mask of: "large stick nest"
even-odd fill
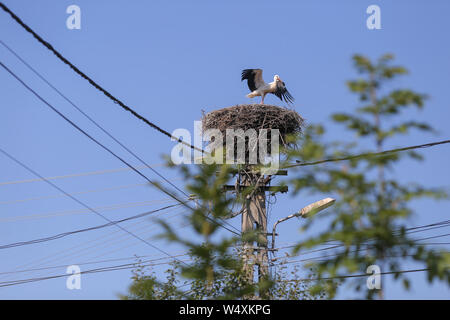
[[[222,133],[223,141],[216,141],[225,147],[227,129],[241,129],[246,132],[249,129],[254,129],[258,132],[262,129],[267,129],[267,150],[270,155],[271,147],[271,129],[279,129],[279,145],[288,148],[295,148],[297,145],[286,137],[290,136],[301,135],[304,120],[296,111],[272,105],[250,104],[245,105],[238,105],[218,110],[203,114],[202,123],[203,130],[213,129],[217,129]],[[249,144],[247,143],[245,148],[246,158],[246,163],[248,160]]]

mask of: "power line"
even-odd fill
[[[443,220],[445,221],[441,221],[430,224],[425,225],[421,225],[413,227],[407,228],[405,230],[406,233],[410,233],[423,232],[439,228],[445,227],[449,227],[450,225],[450,220]],[[283,249],[292,248],[297,246],[297,244],[293,244],[295,245],[289,245],[281,247],[276,248],[278,249]],[[327,247],[331,249],[344,246],[342,243],[338,245]],[[339,240],[330,240],[326,242],[328,243],[337,241]],[[318,250],[313,250],[306,252],[307,253],[311,252],[315,252]],[[328,248],[324,248],[322,249],[317,249],[321,251],[326,249]],[[400,232],[400,230],[396,230],[396,232]],[[419,229],[424,229],[422,230],[417,230]]]
[[[437,229],[450,226],[450,220],[447,220],[443,221],[426,225],[416,227],[408,228],[406,229],[406,233],[411,234],[411,233],[424,232],[431,230]],[[419,229],[421,230],[416,230]]]
[[[167,262],[163,263],[155,264],[150,264],[146,265],[141,263],[149,263],[145,261],[140,263],[131,263],[107,267],[92,269],[84,271],[80,271],[79,274],[87,274],[103,272],[114,271],[129,269],[135,268],[138,265],[145,267],[146,266],[153,266],[161,264],[167,264]],[[72,274],[61,274],[51,276],[23,279],[10,281],[0,282],[0,287],[4,287],[11,286],[33,282],[43,281],[46,280],[67,277]],[[297,279],[281,280],[279,281],[284,282],[296,282],[317,281],[321,281],[341,279],[352,278],[366,277],[371,274],[356,274],[354,275],[344,275],[329,277],[325,277]],[[424,268],[422,269],[396,270],[396,271],[381,272],[378,274],[383,275],[399,274],[421,272],[432,270],[429,268]]]
[[[87,137],[116,158],[129,167],[138,174],[145,179],[151,184],[168,195],[176,200],[181,203],[184,203],[174,195],[167,191],[156,183],[151,180],[146,176],[125,160],[119,156],[110,149],[101,143],[97,140],[68,118],[48,102],[29,86],[12,71],[8,68],[0,61],[0,66],[2,67],[28,90],[32,93],[42,102],[66,121]],[[41,179],[45,179],[42,176]]]
[[[13,49],[8,46],[0,39],[0,43],[7,49],[29,69],[36,75],[56,92],[65,100],[75,108],[79,112],[98,128],[109,137],[118,144],[125,150],[133,156],[144,165],[150,169],[157,175],[176,189],[187,196],[187,194],[149,165],[141,158],[135,153],[127,147],[110,133],[110,132],[105,129],[71,100],[53,85],[28,63],[17,53]]]
[[[344,244],[337,244],[339,245],[334,245],[324,248],[309,250],[293,256],[287,258],[292,258],[307,254],[325,251],[327,250],[341,248],[345,246]],[[411,232],[412,233],[423,231],[427,231],[430,229],[422,230],[418,230],[416,229],[423,228],[427,228],[425,227],[440,225],[440,227],[444,227],[449,225],[442,225],[448,221],[443,221],[441,222],[435,223],[427,225],[422,226],[418,226],[406,229],[407,230],[415,230],[417,231]],[[435,236],[428,237],[417,239],[413,239],[412,241],[416,242],[433,239],[438,238],[445,237],[450,235],[448,232],[447,234],[443,234]],[[277,248],[277,250],[282,249],[286,249],[295,247],[298,245],[288,245],[290,246],[285,246]],[[369,250],[366,248],[360,248],[356,250],[350,251],[350,253],[359,251],[364,250]],[[280,257],[272,259],[272,261],[280,260],[287,257]],[[431,245],[431,243],[417,243],[420,245]],[[372,244],[364,243],[365,246],[370,247]],[[445,244],[444,242],[440,244]]]
[[[59,90],[46,79],[35,69],[28,63],[17,53],[13,49],[8,46],[0,39],[0,43],[14,55],[18,59],[34,73],[43,81],[55,91],[64,99],[89,120],[103,132],[107,135],[133,156],[147,167],[177,190],[184,194],[185,196],[189,197],[189,195],[181,189],[176,186],[157,171],[149,165],[141,158],[136,154],[128,148],[105,129],[79,107]],[[235,229],[237,229],[227,222],[221,219],[223,223],[227,224]],[[230,231],[229,229],[225,228],[226,229]],[[239,234],[234,232],[232,233]]]
[[[338,254],[330,254],[328,255],[320,256],[309,258],[297,260],[285,261],[280,262],[273,265],[280,266],[290,264],[299,264],[300,262],[317,261],[327,261],[326,257],[327,258],[329,258],[338,256]],[[406,255],[395,255],[385,256],[385,258],[398,257],[402,257],[413,256],[410,254]],[[369,250],[365,248],[360,248],[359,250],[349,251],[352,252],[357,252],[367,250]],[[294,256],[292,257],[285,257],[287,258],[291,258],[296,257]]]
[[[56,92],[65,100],[90,121],[103,132],[122,147],[124,149],[147,167],[177,190],[182,193],[187,197],[189,197],[189,195],[170,181],[149,165],[141,158],[122,143],[85,112],[53,85],[34,68],[28,63],[16,52],[1,40],[0,39],[0,43],[36,75]],[[223,223],[225,223],[233,228],[238,231],[235,227],[225,221],[221,219]]]
[[[111,226],[128,221],[140,218],[151,214],[157,212],[174,207],[181,205],[182,204],[174,204],[154,210],[146,212],[136,215],[122,219],[110,222],[105,224],[87,228],[75,230],[57,234],[57,235],[42,238],[31,240],[12,243],[5,245],[0,245],[0,249],[6,249],[21,246],[44,242],[59,239],[71,235],[91,231],[100,229]]]
[[[110,149],[101,143],[89,134],[68,118],[48,102],[44,99],[35,91],[30,87],[12,71],[1,62],[0,61],[0,66],[2,67],[9,73],[27,89],[32,93],[40,100],[45,104],[53,111],[74,127],[84,135],[115,157],[145,179],[151,184],[160,190],[174,199],[188,207],[189,209],[193,210],[193,208],[188,205],[177,197],[163,188],[158,184],[151,180],[146,176],[129,163],[122,158],[116,154]],[[209,217],[205,215],[205,218],[211,221],[221,227],[239,236],[239,233],[228,228]],[[43,177],[40,178],[43,179]]]
[[[112,231],[105,235],[79,243],[75,246],[70,247],[65,249],[40,258],[31,262],[26,263],[19,266],[16,268],[36,268],[41,266],[45,266],[45,263],[55,263],[59,261],[58,263],[64,263],[67,265],[74,263],[68,262],[63,262],[70,258],[71,262],[75,258],[83,257],[87,252],[98,253],[100,248],[105,248],[119,243],[123,244],[129,240],[125,237],[134,238],[129,236],[127,233],[123,233],[116,235],[117,232],[123,232],[119,229],[116,230]],[[127,225],[127,229],[135,233],[143,231],[147,234],[149,230],[155,229],[155,225],[148,225],[138,221],[134,223]],[[136,244],[136,242],[126,245],[114,250],[95,255],[91,259],[99,258],[108,254],[116,252]],[[160,213],[162,214],[166,214],[174,209],[168,209]],[[180,213],[170,216],[172,218],[180,214]]]
[[[415,242],[420,241],[434,239],[443,237],[450,236],[450,233],[446,233],[448,234],[436,235],[438,236],[432,236],[424,238],[418,239],[414,239]]]
[[[308,166],[320,164],[329,162],[333,162],[349,160],[360,158],[376,156],[405,151],[415,149],[422,148],[426,148],[438,145],[450,143],[450,140],[443,140],[441,141],[433,142],[425,144],[418,145],[400,148],[388,150],[380,152],[370,152],[364,153],[357,155],[348,156],[344,157],[324,159],[316,161],[310,162],[300,162],[297,160],[299,163],[283,166],[283,169],[301,166]]]
[[[0,43],[18,59],[29,69],[63,98],[65,100],[103,132],[139,161],[161,178],[168,183],[177,190],[182,193],[187,197],[190,197],[186,192],[179,188],[174,184],[162,175],[148,164],[141,158],[122,143],[109,132],[105,129],[97,122],[79,107],[65,95],[52,84],[27,62],[16,52],[10,47],[1,40],[0,39]],[[228,225],[238,231],[235,227],[230,224],[222,219],[219,219],[224,223]]]
[[[109,262],[129,260],[150,257],[150,255],[143,255],[141,256],[134,256],[123,258],[106,259],[102,260],[92,261],[83,262],[71,263],[71,265],[76,265],[80,266],[84,265],[97,264]],[[49,266],[37,268],[25,269],[10,271],[0,272],[0,275],[14,274],[31,272],[62,268],[67,268],[68,264],[61,264],[63,265]],[[153,259],[146,261],[157,261],[169,259],[168,257],[161,257]],[[179,257],[188,255],[188,253],[180,253],[172,256]]]
[[[41,219],[71,215],[86,213],[90,211],[86,209],[74,209],[68,210],[38,214],[25,215],[21,216],[12,216],[8,217],[0,218],[0,223],[11,222],[23,221],[35,219]],[[164,203],[173,202],[173,199],[167,199],[163,200],[155,200],[135,202],[129,202],[106,206],[92,207],[98,211],[109,211],[130,208],[150,205],[158,203]]]
[[[68,193],[50,181],[44,180],[45,182],[64,194],[84,207],[88,209],[108,222],[113,223],[110,219],[100,213]],[[29,167],[24,164],[1,148],[0,147],[0,152],[13,161],[18,164],[25,169],[39,178],[44,179],[41,175]],[[155,249],[169,256],[171,256],[170,254],[142,238],[124,228],[118,224],[113,224],[119,228],[123,231],[131,235],[137,239],[141,241]],[[1,66],[3,64],[0,62]]]
[[[68,60],[49,43],[42,38],[26,24],[6,6],[0,2],[0,6],[5,12],[9,13],[12,18],[21,26],[43,45],[49,50],[58,58],[67,65],[80,76],[89,82],[93,86],[114,102],[116,104],[117,104],[137,118],[141,120],[154,129],[174,140],[200,152],[204,153],[204,151],[174,136],[154,123],[150,121],[125,104],[102,87],[98,84],[92,79],[80,70]]]
[[[147,263],[152,260],[148,261],[144,261],[140,263],[139,262],[135,263],[130,263],[119,265],[99,268],[82,271],[78,274],[88,274],[102,272],[115,271],[128,269],[132,269],[139,265],[144,267],[146,266],[150,266],[163,265],[171,262],[165,262],[146,265],[142,263]],[[16,280],[0,282],[0,287],[4,287],[11,286],[28,283],[46,280],[67,277],[72,275],[70,274],[61,274],[59,275],[48,276],[42,277],[30,278],[26,279]],[[185,264],[186,264],[186,260],[182,260],[174,259],[176,260]]]
[[[46,180],[53,180],[70,178],[77,177],[96,175],[98,175],[110,173],[114,173],[132,170],[132,169],[128,167],[126,168],[110,169],[86,172],[70,174],[62,175],[57,176],[45,177]],[[0,186],[5,185],[9,185],[26,183],[37,182],[43,181],[43,179],[33,178],[35,179],[30,179],[10,181],[0,182]],[[148,166],[135,166],[135,168],[139,170],[148,168]],[[158,164],[158,166],[162,166],[162,164]],[[150,166],[155,166],[155,164],[154,164]]]
[[[314,281],[332,280],[339,279],[354,278],[363,277],[367,277],[371,274],[357,274],[355,275],[345,275],[329,277],[319,278],[309,278],[299,279],[281,280],[279,281],[286,282],[293,282]],[[419,269],[401,270],[385,272],[380,272],[379,275],[401,274],[406,273],[422,272],[432,270],[429,268],[422,268],[424,269]]]
[[[335,253],[331,254],[325,255],[315,257],[297,260],[283,261],[276,264],[274,265],[280,265],[293,264],[301,262],[314,261],[326,261],[328,260],[324,258],[331,258],[336,257],[340,255],[340,253],[335,254]],[[449,245],[450,243],[450,242],[439,242],[435,243],[429,242],[431,243],[420,243],[420,245]],[[401,257],[415,256],[413,255],[415,254],[399,254],[401,255],[396,255],[384,256],[384,258]],[[292,256],[289,256],[272,259],[272,263],[280,259],[288,259],[295,258],[300,256],[302,255],[296,255]],[[354,250],[349,251],[348,253],[353,253],[357,252],[370,250],[370,246],[366,246],[366,248],[361,248]]]
[[[148,263],[151,262],[169,259],[168,258],[160,257],[159,258],[151,259],[143,261],[139,261],[134,263],[130,263],[94,269],[83,271],[82,270],[79,274],[93,273],[119,270],[130,269],[140,266],[144,267],[151,266],[163,265],[172,263],[172,261],[163,262],[159,263]],[[60,275],[37,277],[25,279],[15,280],[6,281],[0,282],[0,287],[4,287],[27,283],[40,281],[64,277],[70,276],[70,274],[66,274],[64,275]],[[48,266],[40,268],[27,269],[23,270],[9,271],[0,273],[0,275],[5,274],[13,274],[34,271],[53,269],[58,268],[67,267],[67,265],[60,265],[58,266]],[[71,263],[77,265],[82,265],[102,263],[107,262],[124,260],[137,259],[145,257],[149,257],[148,256],[138,256],[126,258],[111,259],[105,260],[84,262],[78,263]],[[182,253],[173,255],[173,257],[180,257],[185,256],[190,254],[188,253]],[[191,258],[183,261],[186,262],[191,261]],[[183,287],[189,284],[184,285],[177,287],[179,288]]]
[[[83,191],[71,192],[72,195],[80,195],[101,192],[119,190],[132,188],[137,187],[146,186],[149,184],[145,183],[139,183],[141,184],[136,184],[122,185],[111,187],[106,188],[92,189]],[[32,197],[13,200],[4,201],[0,201],[0,205],[10,204],[21,203],[46,199],[50,199],[62,197],[65,195],[58,194],[54,194],[52,195],[48,195],[36,197]],[[160,199],[162,200],[166,200],[169,198],[164,198],[166,199]]]
[[[315,250],[311,250],[303,253],[287,257],[280,257],[272,259],[272,262],[283,259],[288,259],[298,257],[307,254],[339,248],[343,247],[345,245],[338,245],[330,247]],[[449,244],[445,242],[443,243],[420,243],[419,241],[427,240],[445,237],[450,236],[450,234],[445,234],[441,235],[418,239],[414,239],[413,242],[415,242],[419,245],[446,245]],[[323,256],[319,257],[301,260],[297,260],[297,262],[300,262],[314,260],[319,258],[323,258],[336,257],[345,252],[346,251],[341,251],[341,252]],[[358,249],[348,251],[347,253],[353,253],[370,250],[374,246],[370,244],[361,244],[366,247],[362,248],[356,248]],[[296,261],[290,261],[292,262],[282,263],[283,264],[292,263]]]
[[[80,252],[78,256],[82,256],[86,254],[86,251],[89,251],[89,249],[92,249],[91,254],[96,254],[91,258],[98,258],[112,254],[129,248],[136,245],[138,243],[134,242],[127,243],[128,239],[121,241],[116,241],[116,238],[113,238],[112,241],[105,242],[86,248]],[[153,230],[157,227],[153,225],[149,228],[146,227],[142,230],[149,231]],[[176,218],[182,214],[182,212],[173,214],[170,219]],[[111,246],[115,247],[111,250],[105,251],[107,249],[111,247]],[[99,247],[103,252],[99,253]],[[70,255],[70,258],[73,259],[73,255]],[[178,227],[174,229],[180,229]],[[121,245],[118,247],[115,245]]]

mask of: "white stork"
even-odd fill
[[[241,81],[246,80],[251,93],[248,94],[247,97],[252,98],[258,96],[262,96],[261,104],[264,104],[264,98],[266,94],[271,93],[277,96],[281,100],[290,103],[294,102],[294,99],[285,87],[285,83],[282,81],[278,75],[274,75],[274,81],[270,83],[265,83],[262,77],[262,69],[244,69],[242,73]]]

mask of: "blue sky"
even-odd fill
[[[415,133],[395,140],[390,147],[419,144],[450,137],[448,125],[450,93],[450,54],[448,14],[450,3],[443,1],[191,1],[43,1],[5,0],[5,4],[66,57],[109,91],[149,119],[169,131],[179,128],[193,129],[193,121],[201,118],[201,112],[248,102],[246,85],[240,82],[240,71],[245,68],[263,67],[266,81],[279,74],[296,100],[295,108],[308,122],[327,125],[330,137],[345,136],[341,128],[331,125],[330,114],[339,111],[351,112],[357,105],[357,99],[345,88],[345,81],[356,76],[350,57],[357,52],[373,58],[388,52],[396,54],[396,63],[406,66],[411,74],[395,82],[395,86],[411,88],[430,96],[425,109],[406,116],[429,122],[439,131],[438,135]],[[124,168],[122,164],[55,115],[8,74],[0,71],[0,146],[46,177],[74,175],[51,180],[112,219],[119,219],[171,204],[165,195],[145,185],[145,180],[129,171],[100,172]],[[85,111],[150,164],[162,164],[161,156],[169,153],[173,145],[168,138],[153,130],[118,107],[68,68],[20,27],[5,12],[0,12],[0,38]],[[34,177],[5,157],[0,156],[0,244],[27,240],[105,223],[99,217],[82,209],[78,204],[42,182],[20,182]],[[0,250],[0,272],[60,265],[55,269],[0,275],[0,282],[65,273],[65,266],[87,262],[126,258],[139,255],[163,256],[159,252],[111,227],[40,244]],[[111,299],[124,292],[130,282],[130,270],[84,275],[81,290],[67,290],[64,278],[0,288],[0,299]],[[0,45],[0,59],[46,99],[86,130],[133,164],[140,164],[85,119]],[[415,181],[429,187],[439,186],[448,187],[450,148],[445,145],[424,150],[425,162],[404,161],[395,171],[395,177],[404,182]],[[383,278],[387,298],[402,299],[450,298],[449,287],[442,284],[427,285],[424,274],[413,274],[412,291],[405,292],[389,277]],[[415,201],[416,214],[410,222],[412,226],[447,220],[450,202]],[[268,225],[317,199],[302,193],[295,197],[280,195],[270,214]],[[173,254],[183,250],[153,238],[159,230],[149,218],[123,224],[141,237],[152,238],[152,243]],[[81,9],[81,30],[66,29],[66,7],[76,3]],[[280,225],[278,243],[293,243],[299,238],[298,225],[293,224]],[[381,9],[381,30],[368,30],[366,8],[377,3]],[[160,215],[181,228],[181,208]],[[180,187],[184,183],[174,171],[156,167]],[[130,262],[134,260],[118,260],[101,264],[81,265],[82,270]],[[424,237],[445,233],[445,228],[440,231],[423,233]],[[276,97],[267,97],[266,103],[280,104]],[[237,227],[241,224],[238,217],[230,222]],[[157,179],[151,171],[143,170],[150,178]],[[85,172],[98,172],[90,175],[77,175]],[[343,292],[340,298],[353,297]]]

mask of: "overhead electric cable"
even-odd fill
[[[44,99],[35,91],[30,87],[12,71],[7,67],[0,61],[0,66],[2,67],[28,90],[32,93],[42,102],[66,121],[87,137],[116,158],[129,167],[138,174],[145,179],[151,184],[156,187],[163,192],[176,200],[181,203],[186,203],[179,199],[174,195],[163,188],[158,184],[151,180],[146,176],[125,160],[116,154],[110,149],[101,143],[89,134],[68,118],[48,102]],[[44,179],[44,176],[39,178]]]
[[[101,143],[77,125],[44,99],[21,79],[12,71],[1,62],[0,61],[0,66],[2,67],[9,73],[27,89],[32,93],[52,110],[82,133],[91,140],[104,149],[119,160],[128,166],[134,171],[146,180],[155,187],[184,205],[192,210],[194,209],[185,202],[181,201],[178,197],[164,189],[157,183],[151,180],[146,176],[129,163],[122,158],[116,154],[110,149]],[[219,223],[213,219],[205,215],[206,219],[207,219],[221,227],[239,236],[239,233],[230,229]]]
[[[105,216],[71,195],[56,185],[51,182],[52,181],[45,180],[45,182],[53,187],[84,207],[88,209],[97,215],[110,223],[115,223]],[[45,179],[41,175],[5,151],[0,147],[0,152],[13,161],[31,173],[40,178]],[[116,223],[115,226],[125,232],[155,249],[169,256],[171,256],[170,254],[142,238],[124,228]]]
[[[81,177],[94,175],[98,175],[110,173],[114,173],[127,171],[132,170],[130,167],[123,168],[113,169],[93,171],[62,175],[57,176],[45,177],[46,180],[53,180],[70,178],[77,177]],[[38,178],[34,178],[32,179],[28,179],[9,181],[0,182],[0,186],[5,185],[10,185],[26,183],[39,182],[44,180]],[[148,166],[135,166],[135,168],[139,170],[148,168],[146,167]],[[159,167],[162,164],[158,164]],[[152,165],[153,167],[156,165]]]
[[[345,275],[328,277],[320,278],[311,278],[299,279],[281,280],[279,281],[286,282],[295,282],[314,281],[333,280],[337,279],[356,278],[362,277],[366,277],[371,274],[356,274],[354,275]],[[422,268],[424,269],[420,269],[400,270],[397,271],[381,272],[377,274],[382,275],[400,274],[407,273],[422,272],[432,270],[428,268]]]
[[[21,246],[45,242],[62,238],[71,235],[91,231],[100,229],[112,226],[117,224],[136,219],[149,215],[153,213],[158,212],[163,210],[181,205],[182,204],[176,204],[170,205],[165,207],[150,211],[146,212],[119,220],[109,222],[105,224],[87,228],[75,230],[57,234],[57,235],[36,239],[18,242],[8,244],[4,245],[0,245],[0,249],[6,249]]]
[[[147,119],[125,104],[102,87],[92,79],[80,70],[67,59],[59,52],[49,43],[42,38],[34,31],[27,25],[15,14],[7,7],[2,3],[0,1],[0,7],[6,12],[21,26],[43,45],[49,50],[58,58],[67,65],[74,71],[115,103],[117,104],[137,118],[141,120],[156,130],[174,140],[200,152],[204,153],[204,150],[196,147],[174,136],[168,132]]]
[[[118,144],[125,150],[133,156],[144,165],[161,178],[168,183],[173,187],[187,196],[188,196],[184,191],[179,188],[174,184],[153,168],[135,153],[127,147],[110,133],[110,132],[105,129],[96,121],[86,113],[78,106],[71,100],[59,90],[45,78],[35,69],[28,63],[17,53],[13,49],[8,46],[0,39],[0,43],[8,50],[18,59],[30,70],[36,75],[50,87],[60,96],[71,105],[79,112],[98,128],[109,137]]]
[[[298,163],[294,164],[289,164],[283,167],[283,169],[301,166],[308,166],[320,164],[329,162],[333,162],[349,160],[360,158],[370,157],[382,155],[410,150],[422,148],[426,148],[434,146],[439,145],[450,143],[450,140],[443,140],[441,141],[433,142],[424,144],[405,147],[399,148],[378,152],[369,152],[360,154],[337,158],[332,158],[319,160],[311,162],[301,162],[297,160]]]

